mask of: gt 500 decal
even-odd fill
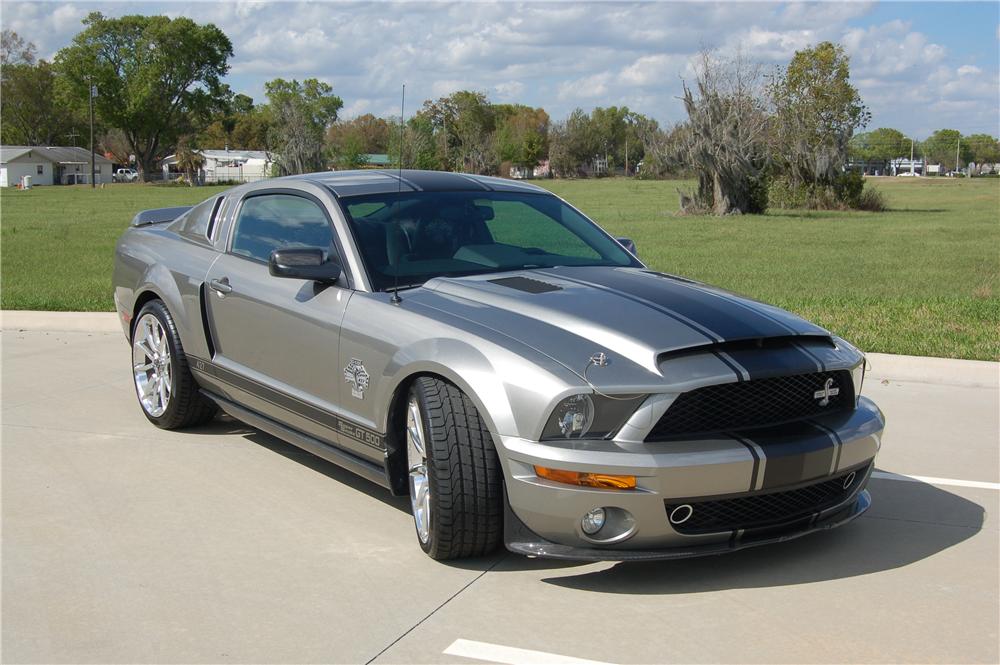
[[[381,451],[385,451],[385,436],[371,429],[301,401],[229,370],[209,361],[188,356],[194,367],[233,387],[247,392],[262,400],[323,426],[353,440]]]

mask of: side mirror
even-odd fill
[[[634,256],[638,257],[637,252],[636,246],[633,240],[629,238],[625,237],[620,237],[615,239],[627,250]]]
[[[342,274],[342,267],[338,261],[329,255],[327,251],[319,248],[285,248],[272,251],[269,260],[269,271],[272,276],[310,280],[328,284],[336,283]]]

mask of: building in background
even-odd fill
[[[273,167],[278,158],[275,154],[266,151],[232,150],[198,150],[196,151],[205,160],[197,176],[200,183],[238,182],[252,182],[272,177]],[[161,165],[164,180],[173,180],[184,174],[177,167],[177,156],[173,153],[162,160]]]
[[[32,186],[60,184],[89,184],[91,173],[90,160],[92,155],[86,148],[54,146],[1,146],[0,151],[0,187],[17,186],[25,176],[30,176]],[[112,183],[113,162],[102,155],[95,153],[95,182],[99,184]]]

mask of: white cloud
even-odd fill
[[[873,126],[896,126],[909,134],[946,125],[984,131],[995,128],[998,114],[996,43],[981,45],[982,56],[968,57],[947,50],[939,33],[916,30],[906,18],[921,10],[918,5],[895,5],[899,19],[872,24],[871,2],[802,2],[780,3],[722,2],[567,3],[447,2],[214,2],[7,2],[2,0],[3,24],[38,45],[40,56],[49,58],[82,28],[80,21],[93,9],[115,17],[129,13],[165,13],[217,24],[230,38],[235,48],[228,81],[233,88],[261,100],[264,81],[277,76],[300,79],[315,77],[328,81],[344,100],[343,118],[365,113],[398,114],[400,84],[407,83],[408,109],[463,88],[487,92],[494,100],[544,106],[554,120],[562,119],[577,106],[624,104],[668,124],[682,118],[679,77],[691,78],[691,60],[704,47],[730,53],[740,48],[745,56],[768,65],[785,64],[795,51],[826,39],[843,44],[851,58],[852,78],[874,113]],[[960,22],[961,5],[955,5],[956,22]]]

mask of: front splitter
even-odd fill
[[[862,490],[845,505],[787,523],[734,533],[728,540],[686,548],[669,548],[650,550],[574,547],[551,542],[534,533],[513,513],[508,504],[505,510],[505,544],[508,550],[525,556],[580,561],[647,561],[677,559],[718,555],[753,547],[792,540],[809,534],[834,528],[855,520],[871,506],[871,496],[867,490]]]

